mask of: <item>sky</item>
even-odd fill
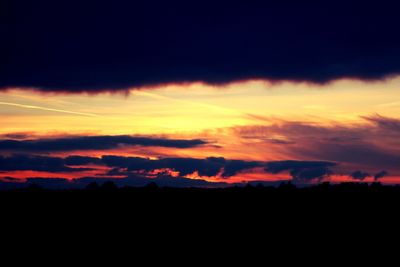
[[[5,41],[0,44],[0,155],[0,188],[39,183],[52,188],[72,188],[86,185],[92,181],[103,182],[111,179],[121,185],[143,186],[153,181],[163,186],[190,187],[218,187],[241,183],[263,183],[272,185],[284,181],[302,184],[325,182],[378,181],[391,184],[400,183],[400,40],[397,34],[396,4],[392,2],[344,1],[259,1],[192,1],[155,1],[151,3],[134,3],[130,1],[17,1],[2,2],[0,17],[0,30]]]

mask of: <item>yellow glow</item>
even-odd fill
[[[78,94],[46,94],[14,89],[0,93],[0,102],[8,104],[0,105],[1,133],[33,131],[41,133],[64,132],[89,132],[105,134],[181,134],[198,133],[210,129],[223,128],[241,125],[266,124],[275,119],[306,121],[325,123],[335,122],[348,123],[355,123],[361,120],[360,116],[376,113],[386,116],[395,116],[400,114],[400,96],[399,92],[400,77],[389,80],[373,83],[345,80],[322,86],[304,84],[285,83],[273,84],[263,81],[251,81],[233,84],[222,87],[215,87],[202,84],[180,85],[170,85],[149,90],[131,90],[130,95],[112,94],[82,95]]]

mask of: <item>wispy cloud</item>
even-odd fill
[[[398,153],[400,146],[398,141],[400,126],[400,120],[375,114],[375,115],[361,117],[368,122],[351,125],[338,123],[330,125],[325,125],[311,122],[279,121],[275,123],[267,125],[237,126],[232,129],[242,138],[247,147],[257,146],[258,150],[266,156],[273,154],[288,159],[338,162],[342,172],[347,173],[360,169],[372,173],[379,171],[379,169],[384,168],[392,174],[399,174],[399,168],[400,158]],[[274,146],[270,145],[272,140]]]

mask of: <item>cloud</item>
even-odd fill
[[[29,138],[34,134],[27,132],[17,132],[15,133],[10,133],[0,134],[0,140],[3,139],[12,139],[21,140]]]
[[[175,171],[179,171],[180,175],[185,176],[193,173],[197,171],[201,176],[206,176],[210,177],[215,176],[219,173],[221,169],[226,163],[225,159],[217,160],[214,158],[201,159],[185,158],[167,158],[161,159],[156,164],[161,167],[173,169]]]
[[[301,1],[290,0],[274,1],[218,1],[204,0],[200,5],[189,1],[129,1],[115,0],[111,1],[43,0],[38,1],[16,0],[7,2],[10,8],[6,13],[6,23],[1,23],[3,41],[0,45],[0,88],[17,87],[38,88],[45,91],[73,92],[111,90],[162,84],[201,81],[214,84],[218,84],[247,79],[258,79],[302,81],[321,83],[341,78],[378,79],[400,73],[400,36],[396,34],[398,25],[397,17],[400,4],[395,1],[368,2],[359,0]]]
[[[69,156],[65,158],[27,155],[14,155],[5,157],[0,156],[0,189],[8,189],[25,187],[34,184],[51,189],[64,189],[83,188],[92,182],[102,183],[110,179],[120,186],[144,186],[151,182],[156,182],[159,186],[182,187],[220,187],[228,185],[224,182],[210,182],[200,179],[191,179],[185,176],[193,174],[197,174],[201,177],[214,177],[220,175],[221,178],[227,179],[239,173],[261,165],[261,163],[241,161],[239,160],[227,160],[223,158],[208,158],[204,159],[186,158],[168,158],[153,160],[145,158],[133,157],[111,156],[105,155],[100,158],[81,156]],[[54,174],[51,178],[42,178],[28,177],[24,179],[13,178],[9,172],[14,172],[14,176],[16,171],[33,171],[56,174],[60,173],[60,178],[55,178]],[[92,171],[95,176],[91,178],[79,178],[72,180],[61,178],[63,173],[70,173],[74,172],[78,178],[84,171]]]
[[[365,172],[360,171],[356,171],[352,173],[351,176],[352,178],[356,180],[360,180],[362,181],[366,179],[366,178],[370,176],[371,175]]]
[[[385,117],[378,114],[374,114],[376,115],[368,116],[361,117],[371,122],[380,128],[380,129],[400,133],[400,120],[398,119]]]
[[[258,162],[255,162],[239,160],[231,160],[226,163],[224,167],[224,172],[222,173],[222,177],[229,177],[234,176],[239,173],[243,171],[255,168],[260,166],[262,165]]]
[[[122,146],[143,146],[148,147],[150,146],[176,148],[191,148],[207,144],[207,142],[199,139],[189,140],[170,139],[122,135],[120,136],[80,136],[60,138],[28,140],[0,140],[0,151],[25,152],[49,152],[64,151],[87,150],[105,150],[118,148]]]
[[[233,128],[233,132],[243,139],[244,145],[252,146],[255,142],[259,148],[266,151],[265,156],[276,154],[283,158],[312,161],[324,161],[340,163],[340,171],[344,176],[358,169],[364,170],[370,173],[375,173],[383,168],[394,175],[400,175],[399,171],[400,157],[398,152],[400,148],[398,127],[400,124],[399,118],[391,118],[378,115],[363,117],[366,121],[356,124],[333,123],[330,125],[323,125],[312,122],[281,121],[277,120],[268,125],[241,126]],[[279,136],[284,140],[290,140],[290,144],[286,144],[271,146],[269,140],[275,136]]]
[[[13,171],[22,171],[26,170],[56,173],[69,172],[76,172],[92,170],[96,172],[98,176],[121,177],[128,177],[132,175],[140,175],[147,178],[156,176],[160,174],[174,172],[179,177],[186,177],[190,175],[195,174],[201,177],[219,177],[222,179],[228,179],[241,173],[265,166],[265,172],[277,174],[288,170],[295,180],[311,180],[323,178],[331,173],[330,168],[338,164],[331,162],[305,161],[283,161],[265,162],[238,160],[231,160],[220,157],[210,157],[202,159],[194,158],[171,158],[151,159],[139,157],[131,157],[108,155],[104,155],[100,158],[74,155],[63,158],[59,157],[50,157],[26,155],[14,155],[6,157],[0,156],[0,171],[5,172],[4,176],[9,176],[6,172]]]
[[[294,160],[262,162],[238,160],[230,160],[220,157],[211,157],[203,159],[189,158],[172,158],[154,159],[105,155],[100,158],[83,156],[69,156],[65,158],[22,155],[15,155],[6,157],[0,156],[0,171],[3,175],[0,179],[0,189],[20,188],[35,184],[50,189],[64,189],[83,188],[92,182],[103,183],[111,179],[119,186],[144,186],[151,182],[156,182],[159,186],[180,187],[221,187],[229,185],[222,179],[228,179],[241,173],[250,171],[256,168],[264,167],[264,172],[274,174],[289,173],[295,183],[309,183],[320,182],[332,175],[338,174],[335,169],[339,164],[335,162],[321,161],[298,161]],[[70,172],[79,173],[92,170],[96,176],[70,180],[62,178],[40,178],[30,177],[23,179],[13,178],[8,172],[16,171],[35,171],[59,174]],[[350,174],[353,179],[362,181],[372,175],[362,171],[357,171]],[[219,177],[222,182],[211,182],[201,179],[193,179],[189,178],[191,174],[196,174],[200,177]],[[388,175],[387,171],[380,171],[373,176],[376,181]]]
[[[0,156],[0,171],[32,171],[51,172],[55,173],[60,172],[76,172],[89,170],[91,169],[85,168],[73,168],[66,166],[63,158],[51,157],[38,156],[20,155],[14,155],[6,157]]]
[[[330,169],[338,164],[334,162],[305,161],[276,161],[274,162],[269,162],[266,164],[265,171],[271,173],[276,174],[288,171],[291,175],[294,181],[299,182],[307,182],[315,180],[321,180],[326,177],[333,173]]]
[[[165,158],[156,160],[152,160],[144,158],[132,157],[110,156],[103,156],[101,161],[109,167],[118,168],[125,168],[128,172],[143,171],[151,171],[163,169],[169,169],[178,172],[180,176],[185,176],[196,173],[203,177],[213,177],[221,174],[222,177],[227,178],[231,177],[243,171],[255,168],[262,165],[258,162],[251,162],[239,160],[228,160],[224,158],[220,158],[210,157],[205,159],[187,158]]]
[[[262,166],[262,162],[258,162],[239,160],[228,160],[224,158],[209,157],[204,159],[190,158],[173,158],[151,159],[139,157],[131,157],[108,155],[104,155],[100,158],[81,156],[70,156],[64,159],[64,164],[68,166],[77,166],[102,165],[113,168],[106,173],[107,175],[118,176],[141,172],[152,172],[156,170],[161,170],[168,169],[178,173],[181,176],[185,176],[196,173],[202,177],[212,177],[220,175],[224,178],[228,178],[236,175],[241,172]]]
[[[0,155],[0,169],[7,177],[7,172],[14,171],[35,171],[56,173],[69,172],[77,172],[95,170],[100,176],[127,176],[136,174],[140,174],[147,177],[149,175],[154,176],[153,172],[158,171],[162,172],[168,170],[175,172],[182,177],[197,173],[201,177],[214,177],[220,175],[224,178],[229,178],[236,175],[241,172],[262,166],[262,163],[256,162],[237,160],[228,160],[224,158],[217,158],[211,157],[203,159],[191,158],[172,158],[152,159],[137,157],[131,157],[104,155],[100,158],[83,156],[69,156],[65,158],[30,155],[14,155],[4,157]],[[111,169],[104,169],[105,166]]]
[[[390,174],[386,171],[382,171],[380,172],[375,174],[374,176],[374,180],[378,181],[379,180],[389,175]]]
[[[98,165],[102,164],[101,160],[100,158],[83,156],[67,156],[69,157],[65,158],[65,164],[69,166],[83,166],[93,164]]]

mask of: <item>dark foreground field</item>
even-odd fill
[[[115,210],[134,211],[154,211],[158,212],[181,211],[188,213],[195,211],[219,212],[234,211],[238,213],[257,210],[261,213],[277,210],[290,210],[295,211],[304,210],[323,211],[335,208],[357,212],[362,211],[374,212],[389,208],[393,208],[396,213],[400,203],[400,186],[385,186],[379,183],[369,184],[365,183],[323,184],[301,188],[287,183],[277,187],[251,186],[222,188],[218,189],[198,188],[166,188],[151,184],[145,187],[125,187],[119,188],[110,182],[99,186],[95,184],[89,185],[86,189],[52,190],[47,190],[34,186],[23,189],[0,191],[0,200],[4,209],[13,207],[24,208],[28,207],[32,210],[50,208],[55,212],[63,208],[91,211],[96,210],[111,211]]]
[[[361,236],[365,239],[369,239],[372,233],[378,236],[384,231],[388,231],[391,236],[398,232],[400,204],[400,186],[384,186],[378,183],[372,184],[342,184],[336,185],[324,184],[311,187],[297,188],[289,183],[276,187],[250,186],[218,189],[174,188],[160,188],[153,184],[143,188],[117,188],[110,183],[99,187],[94,186],[81,190],[44,190],[33,186],[26,189],[0,191],[1,212],[3,229],[17,228],[18,233],[34,233],[39,236],[45,232],[55,236],[72,234],[78,232],[80,237],[88,235],[93,240],[101,239],[106,234],[116,237],[131,236],[129,242],[135,243],[138,236],[168,236],[167,241],[175,240],[178,234],[187,237],[192,243],[199,239],[209,243],[219,239],[230,240],[242,235],[262,239],[256,242],[267,242],[274,236],[284,243],[286,237],[302,236],[298,241],[305,242],[313,234],[326,242],[334,238],[337,229],[341,229],[340,242],[357,239]]]

